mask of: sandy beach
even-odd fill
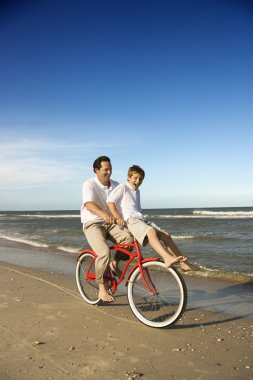
[[[221,313],[206,307],[207,303],[197,303],[196,297],[191,300],[183,317],[177,324],[166,329],[152,329],[140,323],[132,314],[125,295],[119,293],[113,305],[91,306],[85,303],[81,298],[76,287],[74,276],[50,268],[46,271],[41,263],[35,268],[28,268],[24,247],[8,243],[0,248],[1,253],[11,251],[17,256],[18,249],[24,253],[24,265],[14,265],[1,258],[0,265],[0,328],[1,332],[0,349],[0,380],[43,379],[113,379],[117,380],[142,378],[146,380],[161,379],[253,379],[253,318],[246,307],[244,315]],[[231,285],[224,284],[223,292],[219,292],[219,306],[227,300],[226,288],[232,290]],[[211,282],[210,288],[217,294],[218,282]],[[244,301],[248,308],[250,294],[246,292]],[[32,248],[31,252],[35,253],[34,258],[36,249]],[[191,278],[187,287],[191,286]]]

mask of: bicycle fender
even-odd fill
[[[146,258],[141,261],[141,264],[143,264],[147,262],[155,261],[159,261],[159,258],[154,258],[155,257],[151,258]],[[139,266],[138,262],[131,270],[128,275],[126,280],[125,285],[127,285],[128,281],[134,270],[138,267],[139,267]]]
[[[77,258],[77,262],[78,261],[82,254],[86,253],[90,253],[91,254],[96,258],[97,256],[95,252],[89,249],[87,249],[82,251],[78,254]]]

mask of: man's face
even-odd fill
[[[98,179],[104,186],[108,186],[110,182],[110,177],[112,173],[112,168],[111,163],[106,161],[102,161],[101,163],[101,167],[100,169],[96,169],[96,174]]]

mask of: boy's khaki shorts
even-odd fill
[[[158,239],[160,240],[162,235],[165,231],[154,223],[147,220],[143,220],[132,217],[130,217],[127,221],[127,226],[129,230],[136,240],[143,246],[147,245],[148,241],[147,234],[153,227],[156,230]]]

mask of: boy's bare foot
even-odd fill
[[[100,300],[102,300],[104,302],[109,302],[107,303],[114,302],[114,298],[109,294],[106,288],[105,284],[99,284],[99,293],[98,295]]]
[[[198,265],[187,263],[189,262],[180,262],[180,265],[182,269],[184,272],[193,271],[198,271],[202,269],[203,267]]]
[[[169,256],[164,260],[164,263],[166,268],[170,268],[173,264],[180,262],[184,260],[188,260],[182,256],[180,256],[173,258]]]
[[[122,274],[122,272],[118,267],[118,262],[114,260],[110,263],[110,268],[113,274],[114,275],[118,276],[120,278]]]

